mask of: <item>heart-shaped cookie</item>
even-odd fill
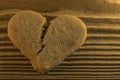
[[[42,73],[43,73],[53,68],[62,62],[65,58],[71,54],[81,46],[84,42],[85,41],[87,32],[85,24],[78,18],[74,16],[66,15],[62,16],[62,15],[57,17],[53,20],[51,21],[50,25],[46,25],[47,21],[45,18],[38,13],[37,12],[26,10],[28,11],[23,11],[19,12],[12,17],[8,24],[8,33],[9,37],[16,47],[27,57],[28,57],[31,62],[33,67],[38,71]]]

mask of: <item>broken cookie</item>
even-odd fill
[[[50,23],[51,24],[46,26],[47,22],[46,18],[42,16],[38,13],[33,11],[27,10],[28,11],[23,11],[19,12],[12,17],[8,24],[8,34],[10,39],[19,50],[27,57],[28,57],[31,62],[33,67],[38,71],[42,73],[46,72],[55,67],[62,62],[65,58],[71,54],[81,46],[84,42],[86,38],[87,32],[85,24],[78,18],[74,16],[68,15],[62,15],[57,17],[50,22]]]

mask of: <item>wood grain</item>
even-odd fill
[[[42,75],[41,75],[36,71],[33,69],[28,59],[21,54],[20,54],[19,50],[15,47],[9,39],[7,33],[7,24],[9,20],[9,18],[1,18],[0,21],[0,79],[3,80],[11,79],[12,80],[34,80],[32,79],[38,80],[38,79],[42,80],[46,79],[57,80],[92,80],[104,80],[102,79],[110,80],[119,79],[120,77],[120,32],[120,18],[104,18],[84,17],[80,17],[83,21],[87,25],[88,33],[87,39],[84,45],[81,47],[74,53],[67,58],[58,66],[52,70]],[[51,18],[56,18],[53,16],[51,16]],[[49,16],[45,16],[48,18],[49,18]]]
[[[29,0],[31,1],[27,0],[0,0],[0,10],[13,9],[26,9],[24,10],[29,9],[34,10],[40,12],[54,12],[62,10],[73,10],[77,12],[78,13],[78,12],[83,12],[83,14],[102,14],[102,13],[114,15],[119,15],[120,13],[120,4],[119,0],[89,0],[91,1],[85,0],[60,0],[61,1],[55,0]],[[80,15],[82,13],[79,14]]]

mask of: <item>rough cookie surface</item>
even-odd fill
[[[41,41],[40,37],[42,33],[42,27],[45,23],[46,22],[45,18],[40,15],[39,13],[31,11],[27,10],[29,11],[23,11],[19,12],[11,18],[11,19],[8,24],[8,35],[9,37],[16,47],[20,49],[24,55],[28,57],[30,59],[32,59],[37,56],[37,52],[41,49]]]

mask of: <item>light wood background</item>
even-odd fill
[[[41,75],[36,71],[33,69],[28,59],[20,53],[18,49],[14,46],[10,40],[9,40],[7,32],[7,24],[9,20],[10,17],[0,17],[0,80],[47,80],[106,80],[104,79],[109,80],[120,79],[120,18],[114,18],[110,17],[106,18],[84,17],[80,17],[86,25],[87,27],[88,32],[87,39],[84,45],[74,53],[63,61],[61,64],[52,70],[42,75]],[[34,3],[29,3],[29,6],[27,6],[29,0],[19,0],[19,2],[18,4],[18,0],[0,0],[0,8],[1,10],[17,8],[33,9],[39,11],[43,11],[44,13],[44,10],[49,11],[49,10],[42,8],[36,7],[36,5],[34,6],[30,6],[30,5],[34,5]],[[40,0],[33,0],[35,1],[40,1]],[[27,5],[22,5],[25,4]],[[48,5],[43,5],[46,6]],[[51,17],[54,18],[56,17]]]

